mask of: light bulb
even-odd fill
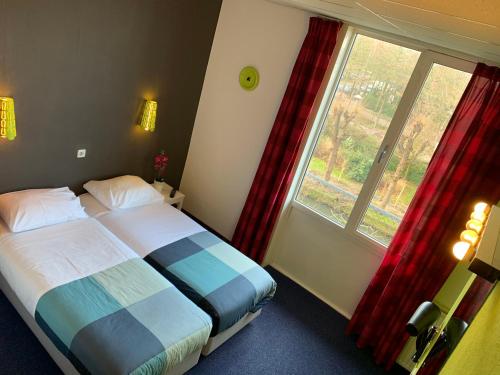
[[[470,218],[474,220],[476,220],[482,223],[484,223],[486,220],[486,214],[483,212],[478,212],[474,211],[471,215]]]
[[[472,219],[468,221],[467,220],[466,227],[467,229],[472,230],[479,234],[481,231],[483,226],[481,221],[480,221]]]
[[[453,249],[453,254],[458,260],[462,260],[464,258],[468,251],[470,247],[470,243],[463,241],[461,241],[454,244]]]
[[[487,203],[483,202],[478,202],[474,207],[474,212],[481,213],[482,213],[486,214],[489,208],[489,206]]]
[[[461,241],[465,241],[469,243],[474,246],[477,243],[478,239],[478,235],[475,231],[471,230],[465,230],[461,232],[460,239]]]

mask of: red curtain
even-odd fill
[[[456,264],[450,249],[463,228],[476,201],[483,200],[495,204],[500,198],[500,69],[479,63],[435,152],[422,182],[394,238],[389,247],[380,267],[361,300],[348,326],[347,332],[359,335],[358,346],[373,346],[375,361],[389,369],[395,362],[408,336],[405,332],[405,324],[419,304],[434,297]],[[475,312],[482,301],[476,298],[477,294],[469,293],[459,310],[459,315],[466,320]],[[472,288],[477,291],[489,287],[480,281]]]
[[[312,107],[328,67],[336,42],[338,32],[341,26],[340,22],[311,17],[308,31],[294,67],[283,99],[248,196],[233,237],[232,244],[241,251],[257,261],[262,262],[276,221],[285,199],[287,191],[293,177],[293,169],[304,135]]]

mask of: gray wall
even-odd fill
[[[168,183],[178,186],[182,174],[217,20],[222,0],[0,0],[0,96],[13,96],[15,100],[18,137],[13,141],[0,140],[0,192],[28,188],[67,185],[80,192],[82,183],[92,178],[101,178],[125,174],[136,174],[152,180],[152,156],[162,147],[170,157],[166,175]],[[157,98],[159,107],[156,133],[146,133],[135,125],[144,98]],[[76,149],[87,148],[87,159],[76,159]]]

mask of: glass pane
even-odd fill
[[[417,99],[401,136],[388,163],[387,167],[378,185],[369,207],[358,229],[362,233],[385,245],[389,244],[423,177],[429,162],[454,111],[470,79],[471,74],[441,65],[435,64],[432,68],[428,77]]]
[[[421,52],[361,35],[357,35],[328,112],[296,200],[341,225],[345,226],[397,107]]]

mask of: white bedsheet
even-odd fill
[[[0,236],[0,271],[30,314],[34,315],[37,304],[42,295],[53,288],[107,269],[123,262],[138,257],[135,253],[97,221],[92,218],[88,218],[55,225],[20,233],[8,233]]]
[[[10,229],[9,229],[4,221],[0,217],[0,238],[7,234],[11,233]]]
[[[91,217],[97,217],[110,211],[109,209],[103,205],[95,198],[89,193],[86,193],[79,196],[81,204],[87,214]]]
[[[86,210],[87,214],[92,215],[135,251],[143,258],[153,251],[183,238],[206,230],[187,216],[175,208],[167,204],[154,204],[138,207],[120,210],[98,210],[95,200],[92,196],[85,194],[80,197],[82,204]]]

